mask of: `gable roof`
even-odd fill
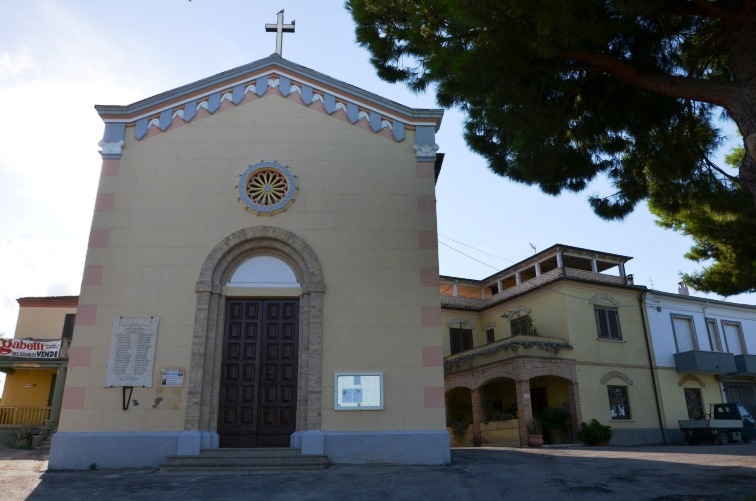
[[[377,133],[389,128],[395,141],[403,141],[406,129],[432,127],[433,132],[439,129],[443,113],[442,109],[416,109],[400,104],[274,55],[265,58],[174,89],[128,105],[96,105],[95,109],[107,124],[121,126],[111,129],[112,138],[108,138],[107,129],[105,141],[123,137],[124,127],[134,128],[134,139],[141,140],[153,126],[164,132],[177,118],[189,123],[201,112],[215,113],[228,103],[238,105],[247,100],[263,96],[269,92],[275,92],[284,97],[289,97],[299,93],[298,102],[307,107],[318,101],[329,115],[342,110],[353,125],[361,120],[367,120],[371,130]]]

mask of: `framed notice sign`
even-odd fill
[[[335,375],[335,391],[334,406],[335,410],[383,410],[384,406],[383,399],[383,372],[337,372]]]
[[[159,317],[114,317],[111,343],[106,378],[105,387],[119,386],[142,387],[153,387],[153,366]]]

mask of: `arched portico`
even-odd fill
[[[218,411],[225,303],[224,287],[239,265],[250,258],[258,256],[272,256],[287,264],[295,275],[300,287],[299,335],[297,412],[296,425],[297,431],[315,430],[320,428],[321,391],[322,343],[323,294],[325,289],[321,264],[314,251],[302,238],[287,230],[278,227],[256,226],[238,231],[226,237],[215,246],[204,261],[196,286],[196,308],[192,348],[192,364],[190,369],[185,431],[200,431],[202,447],[214,447],[218,445],[217,433]]]
[[[531,357],[516,357],[489,365],[456,372],[445,377],[445,387],[447,391],[457,387],[465,387],[470,389],[472,393],[473,419],[473,429],[476,445],[480,444],[479,431],[483,416],[482,392],[485,386],[495,380],[508,379],[514,381],[516,397],[516,406],[519,419],[520,445],[524,446],[528,444],[527,422],[533,418],[531,391],[531,382],[540,378],[558,378],[564,382],[570,415],[573,423],[578,423],[582,420],[579,397],[576,368],[574,360]]]

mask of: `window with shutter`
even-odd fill
[[[599,339],[622,340],[618,313],[617,308],[595,307],[596,320],[597,320],[598,335]]]
[[[474,348],[473,347],[472,334],[472,330],[468,329],[464,329],[450,328],[450,344],[451,354],[454,354]]]

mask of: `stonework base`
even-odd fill
[[[450,463],[450,438],[447,430],[433,431],[414,430],[410,431],[341,432],[324,432],[324,453],[328,455],[330,461],[334,463],[351,464],[359,464],[370,463],[377,464],[438,465]]]
[[[53,435],[48,466],[50,470],[63,469],[103,469],[155,467],[164,462],[167,456],[177,454],[180,441],[187,448],[191,447],[192,438],[182,436],[184,432],[58,432]]]
[[[69,469],[75,470],[94,468],[101,469],[157,467],[170,455],[198,455],[201,448],[218,448],[218,437],[215,433],[187,432],[58,432],[53,436],[48,465],[50,470]],[[450,463],[449,435],[447,431],[325,432],[310,430],[292,435],[292,447],[302,450],[303,454],[327,454],[331,462],[346,464],[418,464],[437,465]]]

